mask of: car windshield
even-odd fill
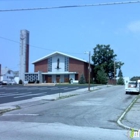
[[[136,82],[129,82],[129,84],[134,85],[136,85]]]

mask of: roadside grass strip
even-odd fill
[[[7,112],[11,112],[10,111],[21,109],[20,108],[19,106],[15,106],[15,108],[10,108],[4,109],[0,109],[0,115],[2,115]]]
[[[61,95],[63,96],[59,95],[59,97],[55,100],[63,99],[75,96],[79,95],[77,94],[74,94],[70,95]]]
[[[117,122],[117,124],[123,128],[130,130],[134,129],[134,131],[138,131],[138,129],[136,128],[132,128],[123,124],[122,125],[122,121],[127,113],[128,113],[133,106],[140,97],[139,94],[137,97],[133,99],[133,100],[130,104],[122,114],[118,119]]]

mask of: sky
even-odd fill
[[[88,55],[83,52],[90,51],[93,56],[93,49],[97,44],[108,45],[113,49],[115,54],[117,54],[116,61],[121,61],[125,63],[122,67],[122,71],[124,76],[132,77],[135,76],[140,76],[140,9],[140,3],[133,4],[111,5],[103,6],[83,7],[77,8],[55,9],[44,10],[28,11],[6,12],[0,12],[0,63],[3,67],[7,67],[13,70],[19,70],[19,64],[20,30],[27,29],[30,33],[30,43],[29,72],[34,72],[34,66],[32,62],[55,51],[59,51],[88,61]],[[49,0],[0,0],[0,10],[7,9],[45,7],[66,6],[71,5],[75,5],[96,4],[103,3],[116,2],[115,0]],[[117,2],[125,2],[130,0],[118,0]]]

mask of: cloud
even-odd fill
[[[129,24],[128,23],[127,29],[128,27],[128,30],[135,33],[140,32],[140,20],[132,22]]]

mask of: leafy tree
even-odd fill
[[[108,77],[113,78],[114,76],[114,61],[115,63],[115,74],[116,72],[116,71],[118,68],[121,69],[121,66],[125,63],[119,62],[121,61],[117,62],[115,61],[115,57],[118,55],[114,54],[114,50],[110,48],[110,45],[99,45],[99,44],[93,49],[94,53],[92,57],[92,60],[94,64],[94,72],[96,82],[97,80],[97,76],[96,76],[98,71],[101,69],[102,66],[104,70]]]
[[[82,74],[79,81],[79,84],[85,84],[86,83],[84,75]]]
[[[118,76],[119,77],[123,77],[123,75],[121,69],[119,69]]]
[[[117,82],[118,85],[124,85],[124,81],[123,77],[119,77],[118,81]]]
[[[131,81],[135,81],[140,80],[140,76],[135,76],[130,79]]]
[[[106,74],[104,69],[103,68],[102,66],[100,70],[98,70],[97,75],[97,82],[100,84],[106,84],[107,82],[107,74]]]

